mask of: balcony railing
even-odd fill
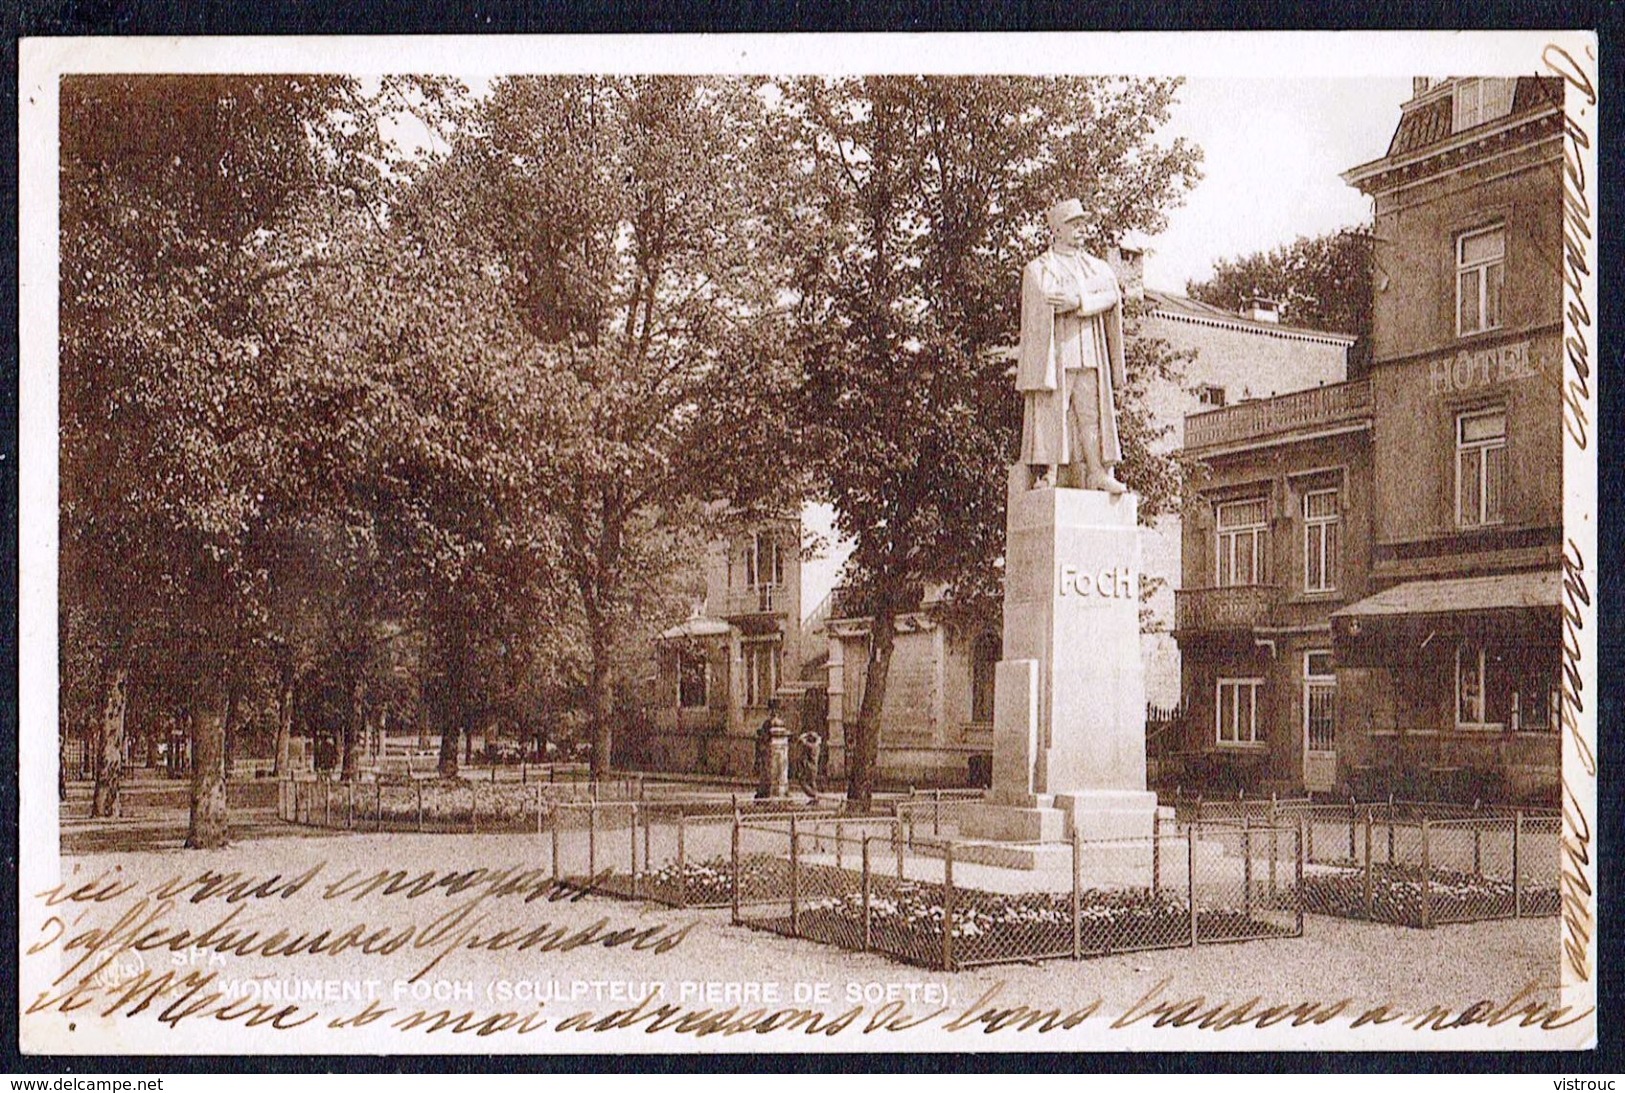
[[[752,614],[782,613],[788,610],[790,599],[788,586],[778,585],[761,585],[747,588],[731,590],[725,598],[724,614],[729,617]]]
[[[829,617],[839,619],[867,618],[874,613],[872,593],[843,583],[831,592]],[[923,585],[910,585],[903,595],[903,602],[910,608],[920,605],[925,599]]]
[[[1175,590],[1175,630],[1186,632],[1209,632],[1246,631],[1267,623],[1273,606],[1280,600],[1281,588],[1269,585],[1248,585],[1231,587]]]
[[[1184,444],[1187,450],[1198,449],[1336,425],[1369,416],[1371,409],[1370,380],[1362,379],[1266,399],[1251,400],[1228,407],[1185,416]]]

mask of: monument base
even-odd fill
[[[1147,865],[1151,856],[1147,841],[1154,833],[1158,808],[1156,794],[1149,791],[1078,791],[1052,795],[1033,795],[1031,806],[987,802],[964,809],[959,826],[969,861],[1018,869],[1040,869],[1063,859],[1070,861],[1073,833],[1084,843],[1085,868],[1092,862],[1119,867],[1139,860],[1141,848]],[[1171,824],[1171,812],[1164,815]]]

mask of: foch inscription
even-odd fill
[[[1106,567],[1094,573],[1071,565],[1061,565],[1059,569],[1059,586],[1058,593],[1061,597],[1072,596],[1097,596],[1109,598],[1131,598],[1136,595],[1137,581],[1134,573],[1128,566]]]

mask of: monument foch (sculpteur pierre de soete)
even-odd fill
[[[1069,855],[1072,837],[1093,841],[1084,865],[1102,872],[1135,865],[1154,824],[1156,797],[1146,789],[1144,725],[1145,692],[1140,650],[1138,500],[1112,473],[1122,456],[1117,436],[1115,394],[1124,384],[1120,289],[1108,265],[1080,251],[1082,205],[1069,199],[1048,210],[1055,246],[1024,269],[1022,280],[1022,337],[1017,383],[1024,402],[1023,449],[1007,480],[1003,654],[995,670],[993,784],[989,801],[966,817],[961,831],[986,843],[960,849],[961,857],[1021,868],[1044,868]]]

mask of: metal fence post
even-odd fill
[[[789,823],[790,859],[790,928],[792,937],[799,937],[799,838],[797,828],[796,816],[792,812]]]
[[[1273,897],[1277,890],[1277,860],[1279,848],[1279,833],[1273,813],[1273,801],[1269,841],[1270,847],[1270,857],[1268,871],[1268,893]]]
[[[676,868],[678,880],[678,907],[683,908],[687,907],[686,856],[686,813],[680,809],[677,818],[676,847]]]
[[[324,788],[323,797],[323,827],[331,827],[331,781],[325,778],[322,783]]]
[[[1081,915],[1081,841],[1079,833],[1075,826],[1072,835],[1071,906],[1072,934],[1072,951],[1074,961],[1082,958]]]
[[[1373,860],[1372,842],[1373,834],[1372,811],[1368,808],[1365,831],[1364,905],[1367,921],[1372,920],[1374,916],[1374,903]]]
[[[346,792],[345,797],[345,829],[353,829],[355,821],[355,784],[351,782],[345,782]]]
[[[588,850],[589,866],[587,874],[589,878],[597,875],[596,865],[597,807],[596,800],[588,804]]]
[[[954,971],[953,932],[955,909],[955,892],[953,876],[953,843],[945,843],[943,897],[942,944],[942,956],[943,970]]]
[[[1395,822],[1391,803],[1390,810],[1386,819],[1387,825],[1387,864],[1393,865],[1395,860]]]
[[[643,856],[645,873],[650,870],[652,861],[651,850],[651,815],[650,811],[643,811]]]
[[[420,833],[424,831],[424,820],[423,789],[421,781],[414,780],[414,785],[416,793],[416,801],[417,829]]]
[[[869,952],[872,942],[872,928],[870,911],[871,897],[871,882],[869,836],[865,835],[861,840],[861,897],[863,930],[861,951]]]
[[[374,795],[375,799],[375,831],[382,831],[381,805],[382,783],[375,780],[374,785],[375,791]]]
[[[1429,842],[1429,820],[1424,817],[1421,822],[1420,830],[1421,838],[1422,877],[1421,896],[1421,925],[1425,928],[1432,928],[1430,847]]]
[[[1356,834],[1357,816],[1355,799],[1351,796],[1349,807],[1349,837],[1348,841],[1349,853],[1349,860],[1354,861],[1358,860],[1356,850]],[[1369,844],[1369,833],[1371,810],[1367,810],[1367,831]],[[1366,858],[1369,860],[1369,853]]]
[[[1305,829],[1304,822],[1300,817],[1295,854],[1294,893],[1296,936],[1302,937],[1304,922],[1303,880],[1305,843],[1304,834]]]
[[[561,879],[560,868],[560,821],[559,806],[556,805],[552,812],[552,822],[550,826],[551,834],[551,852],[553,879],[557,880]]]
[[[843,861],[842,846],[844,829],[844,825],[838,820],[835,825],[834,848],[835,865],[837,869],[843,869]]]
[[[468,787],[470,791],[471,804],[470,811],[470,827],[471,833],[478,833],[477,812],[477,789],[474,781],[471,778],[468,782]]]
[[[1473,872],[1475,877],[1482,878],[1481,849],[1481,828],[1475,818],[1473,829]]]
[[[1195,852],[1197,824],[1192,822],[1187,828],[1187,890],[1190,921],[1189,944],[1194,948],[1198,943],[1197,899],[1195,873]]]
[[[1159,895],[1160,887],[1161,854],[1160,847],[1160,812],[1153,812],[1151,891],[1154,898]]]
[[[933,791],[932,830],[933,836],[940,836],[940,825],[941,793],[940,789]]]
[[[1250,822],[1250,818],[1244,814],[1243,819],[1244,896],[1244,913],[1250,921],[1253,913],[1253,877],[1252,840]]]
[[[732,922],[738,924],[740,920],[741,892],[741,820],[737,811],[733,818],[731,837],[731,890]]]
[[[1520,865],[1523,818],[1522,810],[1515,811],[1512,844],[1512,869],[1514,893],[1514,918],[1522,918],[1522,874]]]
[[[639,876],[637,867],[638,855],[638,846],[639,806],[635,801],[631,804],[629,836],[629,845],[631,873],[631,885],[634,898],[638,897],[639,889]]]
[[[901,838],[901,821],[894,820],[892,825],[893,843],[895,854],[897,880],[902,880],[905,874],[904,863],[905,859],[904,850],[904,845]]]
[[[543,794],[540,782],[535,789],[536,825],[536,833],[539,837],[543,831],[543,821],[542,802]]]

